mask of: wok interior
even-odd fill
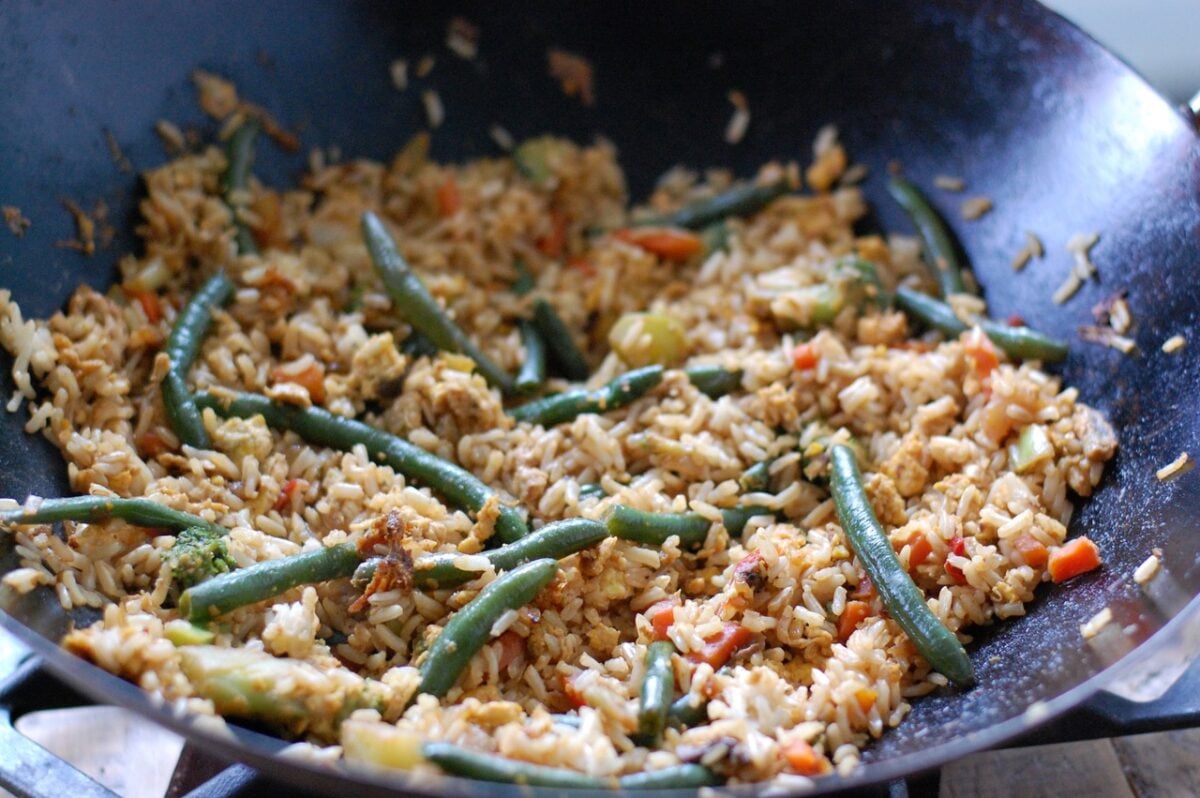
[[[1099,655],[1083,643],[1078,626],[1107,605],[1133,645],[1147,638],[1200,591],[1195,478],[1159,484],[1153,471],[1196,443],[1200,423],[1188,400],[1199,373],[1195,346],[1167,356],[1157,346],[1195,323],[1200,287],[1191,274],[1199,255],[1200,148],[1188,123],[1127,68],[1089,39],[1034,3],[849,3],[833,7],[796,4],[753,10],[672,5],[653,15],[622,4],[506,8],[376,4],[344,5],[298,0],[224,6],[167,2],[139,7],[9,5],[0,12],[0,112],[2,116],[0,198],[21,208],[34,225],[22,239],[0,234],[0,287],[11,289],[29,316],[48,316],[84,280],[101,289],[111,278],[117,253],[135,247],[136,178],[116,168],[104,143],[107,128],[139,169],[164,161],[153,123],[162,117],[215,133],[196,107],[187,75],[198,66],[221,73],[314,146],[338,145],[347,156],[387,157],[425,123],[418,91],[397,92],[387,69],[393,59],[437,54],[434,78],[447,112],[433,139],[433,157],[454,161],[498,153],[487,128],[499,122],[519,139],[548,131],[586,140],[599,133],[615,141],[635,199],[670,165],[727,166],[743,176],[771,158],[810,160],[813,135],[822,124],[837,123],[852,159],[871,167],[865,190],[883,230],[910,230],[881,188],[888,160],[899,159],[910,175],[955,174],[996,203],[993,212],[969,226],[944,205],[997,317],[1018,312],[1037,327],[1074,341],[1062,375],[1113,421],[1122,445],[1097,495],[1082,505],[1071,527],[1100,543],[1106,566],[1097,574],[1043,592],[1026,617],[983,632],[971,652],[980,685],[966,693],[948,692],[918,701],[910,717],[866,753],[866,776],[886,774],[882,761],[909,767],[937,764],[970,743],[966,739],[1088,680],[1124,651]],[[0,417],[0,496],[65,495],[64,463],[48,442],[24,434],[25,409]],[[1075,327],[1091,322],[1090,306],[1119,288],[1128,289],[1140,353],[1131,358],[1075,338]],[[113,245],[89,260],[52,244],[71,235],[59,197],[106,201],[119,230]],[[592,109],[564,96],[545,68],[549,45],[578,51],[595,65],[597,103]],[[1070,264],[1062,245],[1077,231],[1102,233],[1093,255],[1101,276],[1062,308],[1049,299]],[[4,589],[0,606],[38,635],[56,642],[71,622],[47,588],[21,598]],[[447,20],[458,13],[481,26],[481,54],[473,63],[456,58],[442,46]],[[1148,603],[1130,577],[1154,546],[1163,549],[1170,590]],[[295,180],[305,157],[264,146],[255,169],[261,179],[280,186]],[[749,134],[737,147],[722,141],[730,88],[745,92],[753,114]],[[66,666],[105,700],[140,701],[138,694],[80,662]],[[1008,263],[1029,228],[1047,243],[1048,257],[1014,278]],[[0,573],[17,566],[9,538],[0,538]],[[2,355],[2,396],[11,394],[10,359]]]

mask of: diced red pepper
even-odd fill
[[[975,371],[981,379],[987,378],[999,364],[999,359],[993,344],[979,328],[973,328],[967,335],[965,343],[965,351],[968,357],[972,362]]]
[[[932,546],[925,534],[916,531],[909,540],[909,570],[925,563],[932,553]]]
[[[1051,578],[1056,584],[1096,569],[1102,564],[1100,553],[1095,543],[1084,535],[1068,542],[1049,554],[1048,565]]]
[[[849,594],[851,598],[868,602],[875,597],[876,591],[872,581],[867,573],[863,572],[862,573],[858,583]]]
[[[719,668],[728,662],[736,651],[750,641],[753,635],[748,629],[736,622],[726,622],[722,630],[715,635],[706,639],[704,647],[698,651],[691,652],[688,657],[691,661],[707,663],[715,669]]]
[[[1020,314],[1012,313],[1006,320],[1008,326],[1013,327],[1019,327],[1026,326],[1026,322]]]
[[[644,614],[650,622],[654,632],[654,640],[667,640],[670,627],[674,624],[674,614],[677,602],[669,599],[658,602],[647,609]]]
[[[279,495],[273,505],[273,509],[281,512],[290,505],[293,494],[305,484],[305,481],[300,479],[289,479],[284,484]]]
[[[461,207],[461,199],[457,183],[452,174],[439,187],[437,193],[437,202],[439,215],[444,218],[450,217],[456,214]]]
[[[966,577],[960,568],[947,561],[944,566],[946,571],[954,580],[957,584],[962,585],[967,583]],[[966,557],[966,549],[965,540],[959,536],[955,536],[951,541],[950,548],[953,555]]]
[[[565,248],[567,235],[567,218],[563,213],[553,209],[550,213],[551,231],[537,241],[537,247],[542,254],[552,258],[560,258]]]
[[[704,248],[703,240],[697,235],[689,231],[672,228],[629,228],[616,231],[613,235],[618,239],[637,246],[661,258],[674,262],[685,262],[701,252]]]
[[[132,290],[126,289],[126,293],[136,300],[141,307],[148,321],[152,324],[157,324],[163,319],[163,313],[160,300],[157,294],[152,291],[144,290]]]
[[[564,694],[572,706],[577,709],[588,705],[583,695],[575,686],[572,679],[565,675],[561,675],[561,682]]]
[[[569,259],[566,265],[570,268],[580,272],[586,276],[590,277],[594,276],[596,272],[595,268],[589,259],[586,256],[580,255]]]
[[[838,621],[838,635],[839,641],[844,643],[861,623],[872,614],[870,606],[866,601],[848,601]]]
[[[798,345],[793,349],[792,356],[792,360],[794,369],[799,371],[808,370],[815,368],[820,360],[814,346],[810,343],[803,343]]]

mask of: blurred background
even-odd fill
[[[1044,4],[1072,21],[1129,63],[1163,94],[1177,103],[1185,103],[1200,90],[1200,0],[1041,0]]]

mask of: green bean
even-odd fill
[[[711,770],[700,765],[689,764],[623,776],[615,779],[590,776],[573,770],[536,765],[495,755],[471,751],[449,743],[428,742],[423,745],[423,756],[449,774],[483,781],[524,785],[586,790],[613,789],[635,790],[696,788],[720,783]]]
[[[931,666],[961,686],[967,687],[975,682],[971,661],[958,639],[929,609],[924,593],[917,587],[898,559],[887,536],[877,518],[864,488],[855,453],[845,444],[835,444],[831,450],[831,488],[839,521],[849,543],[875,587],[885,607]]]
[[[488,383],[505,391],[512,390],[512,378],[482,352],[462,329],[445,313],[417,275],[403,258],[383,223],[374,213],[368,212],[362,216],[362,233],[376,271],[393,301],[395,309],[405,320],[442,350],[464,354],[472,359]]]
[[[965,291],[961,275],[961,268],[955,245],[943,220],[914,185],[899,175],[890,177],[887,185],[888,191],[908,214],[916,227],[923,241],[926,264],[944,296]]]
[[[770,485],[770,471],[771,461],[763,461],[753,465],[746,469],[738,480],[740,488],[746,492],[751,492],[767,490]]]
[[[607,527],[601,522],[583,518],[572,518],[548,524],[515,542],[484,552],[481,556],[487,559],[496,572],[507,571],[533,560],[543,558],[561,559],[598,543],[608,535]],[[414,559],[413,576],[416,584],[435,587],[453,586],[477,578],[478,572],[459,568],[456,564],[463,555],[451,552],[426,555]],[[374,558],[364,562],[355,570],[352,582],[356,587],[363,587],[370,582],[379,561]]]
[[[589,483],[580,486],[579,497],[580,501],[586,498],[593,498],[602,499],[608,495],[600,483]]]
[[[761,210],[791,190],[791,183],[786,177],[766,184],[745,184],[733,187],[715,196],[690,203],[670,214],[655,216],[639,221],[639,225],[669,226],[700,230],[729,216],[748,216]]]
[[[980,320],[979,326],[987,337],[1001,349],[1013,357],[1058,362],[1066,357],[1068,350],[1066,344],[1027,327],[1012,327],[987,320]],[[897,306],[927,325],[943,333],[948,338],[956,338],[968,329],[968,325],[958,318],[949,305],[925,294],[905,287],[898,287],[894,296]]]
[[[743,373],[741,369],[733,370],[713,365],[700,365],[686,368],[685,372],[692,384],[699,390],[710,398],[716,399],[741,387],[741,382]]]
[[[187,372],[198,353],[204,337],[212,323],[212,310],[228,301],[234,290],[233,284],[223,272],[218,272],[211,277],[190,299],[177,318],[164,350],[168,358],[169,367],[161,385],[163,405],[170,426],[182,443],[198,448],[209,448],[210,441],[199,410],[186,384]]]
[[[247,418],[262,416],[268,425],[276,429],[292,431],[312,444],[347,451],[362,443],[372,459],[386,464],[398,472],[437,491],[456,506],[477,512],[496,494],[494,490],[465,469],[442,459],[398,437],[355,420],[336,415],[318,407],[303,408],[274,402],[265,396],[243,393],[228,401],[203,392],[195,397],[199,406],[211,408],[221,416]],[[527,534],[528,530],[518,509],[501,504],[495,524],[497,536],[504,542],[511,542]]]
[[[533,304],[533,323],[538,330],[547,346],[547,353],[557,372],[567,379],[573,381],[585,381],[590,373],[586,357],[576,345],[570,331],[547,300],[538,297]]]
[[[705,227],[700,234],[704,243],[706,256],[718,251],[726,251],[728,247],[729,232],[728,227],[723,219]]]
[[[516,260],[514,266],[517,276],[511,286],[512,292],[518,296],[524,296],[533,291],[536,286],[536,282],[529,270],[524,262],[520,260]]]
[[[231,211],[236,232],[235,238],[238,254],[258,254],[258,249],[250,230],[240,216],[240,204],[235,202],[235,193],[247,191],[250,172],[254,157],[254,142],[259,130],[259,121],[249,117],[234,132],[227,143],[226,151],[228,164],[225,172],[222,177],[221,187],[225,202]]]
[[[746,525],[751,518],[758,516],[769,516],[774,514],[771,510],[763,506],[749,505],[722,509],[723,524],[731,537],[740,537]]]
[[[135,526],[149,528],[161,528],[179,531],[191,528],[201,528],[223,535],[228,532],[223,527],[191,514],[175,510],[147,498],[115,498],[89,495],[64,498],[44,498],[36,510],[27,510],[20,508],[0,511],[0,524],[13,525],[44,524],[66,521],[94,523],[117,518]]]
[[[412,358],[416,359],[422,357],[433,358],[438,354],[439,350],[431,341],[414,328],[409,334],[399,345],[400,351]]]
[[[528,394],[537,392],[544,383],[546,374],[546,358],[545,343],[536,326],[528,320],[520,320],[519,327],[522,345],[525,353],[525,358],[514,381],[514,387],[517,393]]]
[[[672,663],[674,645],[669,641],[655,641],[648,645],[644,663],[644,675],[640,693],[638,716],[638,729],[639,743],[648,747],[654,747],[658,745],[666,725],[674,690],[674,673]]]
[[[455,613],[431,646],[419,669],[422,677],[416,693],[442,697],[453,687],[473,656],[490,639],[492,626],[506,611],[518,609],[531,601],[554,577],[558,568],[557,560],[547,558],[532,561],[505,572],[487,585],[477,596]]]
[[[697,704],[693,703],[691,694],[684,694],[672,703],[668,712],[668,724],[678,728],[686,728],[700,724],[708,720],[707,707],[707,701]]]
[[[317,583],[350,576],[359,562],[357,547],[351,543],[304,552],[293,556],[259,562],[251,566],[216,576],[187,589],[180,596],[178,604],[180,614],[193,622],[206,622],[231,611],[278,595],[298,585]]]
[[[622,505],[615,505],[606,520],[610,534],[616,537],[649,545],[662,546],[671,536],[678,536],[684,548],[699,548],[706,541],[711,522],[699,513],[658,513],[639,510]],[[748,520],[756,515],[772,515],[770,510],[759,505],[721,509],[723,524],[730,536],[737,537],[741,535]]]
[[[514,419],[546,427],[572,420],[580,415],[590,413],[601,413],[628,405],[658,385],[663,378],[663,367],[654,365],[626,372],[603,386],[594,390],[578,389],[535,400],[508,411]]]

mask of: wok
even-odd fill
[[[829,790],[894,778],[997,744],[1084,700],[1129,662],[1151,651],[1196,611],[1200,586],[1200,474],[1160,484],[1153,473],[1184,449],[1200,455],[1200,419],[1192,399],[1200,382],[1200,340],[1169,356],[1158,348],[1173,333],[1195,334],[1200,303],[1200,146],[1192,119],[1152,91],[1138,75],[1070,24],[1033,2],[887,2],[723,4],[468,4],[450,9],[436,3],[328,3],[311,0],[205,3],[164,0],[145,4],[9,2],[0,11],[0,202],[19,205],[34,224],[22,239],[0,230],[0,286],[12,290],[28,317],[53,313],[80,281],[102,288],[112,279],[116,255],[133,247],[137,178],[117,167],[106,146],[106,130],[139,169],[164,161],[153,123],[162,117],[215,133],[196,107],[188,75],[196,66],[218,71],[300,133],[305,147],[339,145],[346,154],[384,159],[425,123],[418,90],[396,91],[387,69],[392,59],[438,55],[430,82],[442,93],[447,121],[433,136],[436,159],[462,159],[498,153],[486,130],[498,121],[519,138],[551,130],[585,140],[599,132],[617,143],[633,196],[644,196],[656,176],[673,164],[728,166],[744,176],[768,158],[809,159],[809,144],[820,125],[836,122],[853,158],[871,166],[865,189],[878,214],[867,222],[889,230],[910,230],[881,188],[888,160],[899,159],[912,177],[958,174],[996,207],[979,222],[964,224],[950,195],[936,197],[973,264],[997,318],[1018,312],[1033,324],[1074,342],[1061,374],[1117,428],[1122,445],[1095,497],[1081,506],[1071,528],[1100,542],[1105,568],[1042,593],[1023,618],[983,631],[972,650],[979,686],[921,699],[906,720],[869,750],[857,775],[818,784]],[[55,643],[72,622],[88,622],[96,613],[64,613],[51,591],[43,589],[26,596],[0,592],[0,622],[24,638],[60,677],[98,700],[130,707],[215,750],[299,787],[376,796],[394,788],[421,795],[517,793],[452,779],[408,781],[316,769],[271,757],[272,743],[261,735],[215,738],[154,706],[134,687],[58,650]],[[63,463],[48,442],[22,433],[25,411],[0,417],[0,496],[66,494]],[[1118,289],[1127,289],[1139,351],[1134,357],[1078,341],[1076,327],[1091,322],[1090,307]],[[114,243],[90,259],[53,245],[73,235],[60,197],[106,201],[118,229]],[[596,107],[567,98],[547,75],[545,49],[554,44],[586,55],[596,66]],[[1049,299],[1070,265],[1063,244],[1075,231],[1101,231],[1093,256],[1100,275],[1061,308]],[[452,56],[442,44],[448,19],[461,14],[482,27],[481,57],[471,63]],[[295,180],[304,159],[264,144],[255,170],[261,179],[280,186]],[[753,120],[744,142],[731,147],[720,139],[734,87],[749,97]],[[1102,647],[1083,644],[1078,626],[1107,605],[1126,632]],[[1163,551],[1165,573],[1149,601],[1130,576],[1155,546]],[[1008,262],[1029,228],[1047,243],[1048,255],[1015,277]],[[16,564],[8,536],[0,536],[0,573]],[[9,359],[1,359],[4,397],[10,393]]]

